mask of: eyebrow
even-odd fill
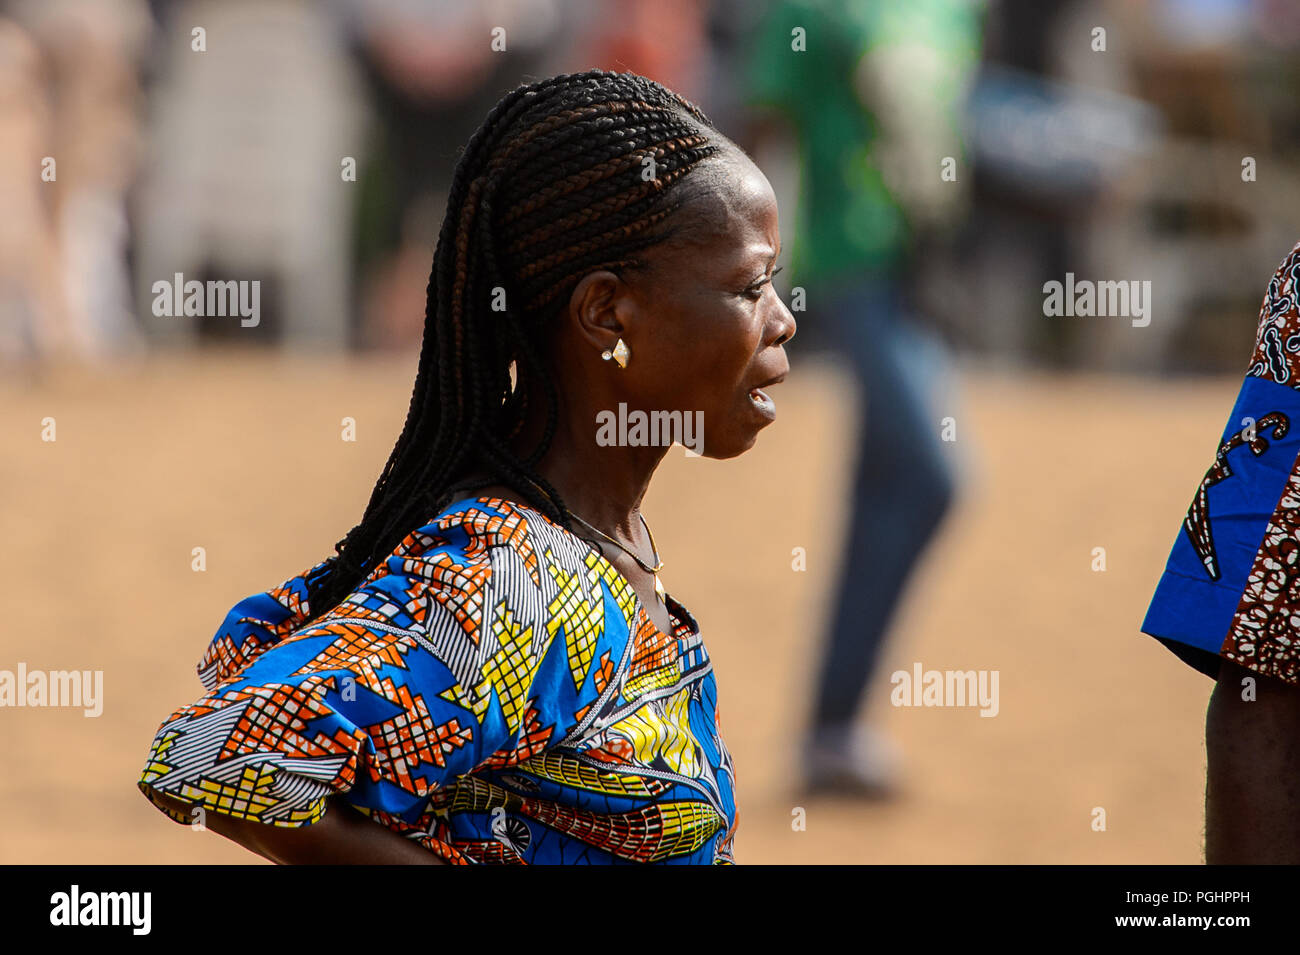
[[[778,243],[775,250],[771,256],[767,258],[769,264],[774,263],[783,250],[778,236]],[[736,276],[751,274],[748,266],[741,266],[736,271]]]
[[[783,250],[778,236],[778,242],[772,254],[767,258],[768,264],[774,263]]]

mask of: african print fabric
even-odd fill
[[[631,864],[732,864],[737,817],[732,761],[720,737],[718,699],[711,663],[694,618],[669,596],[674,634],[659,631],[625,578],[595,549],[531,507],[484,496],[458,501],[412,533],[336,608],[307,625],[306,582],[325,562],[265,593],[244,598],[230,611],[197,667],[206,695],[168,717],[154,738],[139,784],[146,797],[159,790],[212,812],[295,828],[321,819],[331,794],[452,863]],[[191,820],[153,803],[178,823]]]
[[[1246,377],[1209,468],[1196,491],[1141,628],[1144,633],[1189,645],[1290,683],[1300,683],[1300,474],[1297,469],[1300,446],[1300,243],[1275,270],[1261,307],[1255,345]]]

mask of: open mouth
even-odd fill
[[[781,383],[785,378],[789,368],[785,368],[778,374],[764,380],[761,385],[751,388],[748,392],[748,398],[751,405],[758,414],[769,421],[774,420],[776,413],[775,403],[765,389]]]
[[[769,395],[761,389],[755,388],[750,390],[749,395],[750,401],[760,410],[771,413],[775,411],[775,404]]]

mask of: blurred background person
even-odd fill
[[[351,246],[356,182],[345,179],[345,162],[365,163],[367,142],[360,80],[325,5],[297,0],[178,0],[154,3],[160,36],[152,68],[148,150],[135,197],[137,310],[154,340],[163,345],[195,344],[201,336],[289,342],[299,347],[338,350],[351,345],[353,278]],[[156,315],[152,308],[155,281],[172,282],[178,272],[184,281],[258,281],[259,312],[253,324],[226,316]]]
[[[39,172],[49,141],[50,108],[40,50],[28,32],[12,19],[0,19],[0,206],[5,212],[0,218],[0,358],[9,367],[21,366],[59,346],[67,347],[66,315],[62,290],[57,278],[58,258],[54,219]]]
[[[423,327],[429,251],[433,248],[458,152],[491,106],[521,76],[546,75],[570,46],[576,9],[552,0],[501,0],[469,4],[455,0],[334,0],[333,7],[363,81],[374,121],[367,139],[369,156],[360,173],[354,261],[362,282],[357,301],[360,322],[359,343],[370,348],[417,348]]]
[[[0,337],[0,352],[96,361],[139,353],[143,344],[135,318],[126,258],[129,237],[127,195],[135,175],[140,144],[138,67],[151,35],[148,11],[142,0],[13,0],[1,4],[0,95],[4,98],[0,155],[1,208],[6,211],[0,233]]]
[[[850,493],[848,530],[836,602],[814,698],[801,769],[810,789],[845,788],[867,795],[889,795],[897,787],[898,753],[892,739],[858,718],[897,604],[914,567],[937,530],[956,492],[956,473],[942,439],[943,395],[952,372],[944,342],[918,315],[910,285],[929,245],[942,241],[960,213],[967,176],[961,164],[960,111],[978,60],[983,5],[965,0],[916,0],[905,5],[863,4],[845,0],[776,0],[756,29],[745,74],[752,105],[773,112],[758,115],[750,142],[758,150],[784,127],[798,142],[800,189],[790,282],[805,289],[811,336],[846,357],[859,387],[860,430]]]

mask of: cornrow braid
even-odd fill
[[[521,491],[536,508],[567,528],[570,515],[556,490],[536,471],[558,428],[558,392],[542,358],[549,325],[581,277],[593,271],[642,267],[640,253],[681,229],[676,213],[712,180],[698,176],[695,190],[680,189],[694,170],[729,144],[697,106],[652,80],[635,74],[593,70],[561,75],[514,89],[499,101],[467,142],[455,169],[428,284],[424,332],[415,384],[403,428],[372,492],[361,521],[335,546],[336,553],[308,583],[309,622],[338,604],[409,533],[468,488],[485,483],[463,477],[474,467]],[[531,395],[545,400],[545,422],[537,446],[521,457],[509,446],[524,426]],[[498,288],[506,293],[505,313],[492,309]],[[541,389],[517,387],[524,378]]]

